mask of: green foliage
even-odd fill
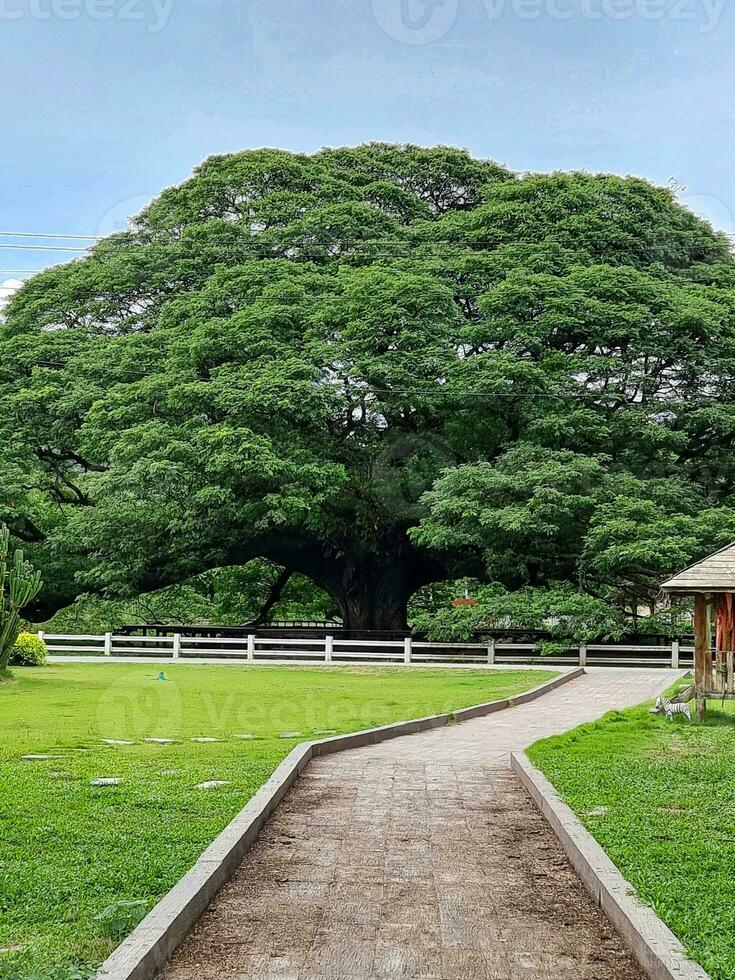
[[[649,714],[650,702],[638,708],[610,713],[599,721],[536,743],[527,751],[532,761],[544,772],[646,904],[650,904],[681,941],[691,957],[701,964],[713,980],[730,980],[735,974],[735,934],[725,926],[735,916],[735,853],[730,830],[735,799],[735,749],[732,702],[726,704],[727,711],[713,710],[706,724],[668,723],[662,717]]]
[[[94,917],[94,921],[103,935],[117,944],[140,923],[149,910],[149,903],[144,900],[133,900],[116,901]]]
[[[6,673],[21,627],[20,611],[34,599],[41,589],[41,575],[24,557],[23,551],[19,549],[14,551],[11,558],[9,530],[6,525],[0,525],[0,678]]]
[[[647,478],[620,471],[612,459],[520,444],[500,455],[493,463],[467,464],[445,471],[423,499],[430,512],[410,534],[418,543],[450,553],[461,550],[479,557],[484,574],[515,589],[525,584],[541,587],[562,576],[603,601],[633,610],[641,603],[654,604],[662,578],[694,559],[726,544],[735,537],[735,508],[722,503],[714,507],[701,488],[676,476]]]
[[[22,631],[17,638],[11,654],[10,663],[17,666],[42,666],[46,660],[46,644],[41,638],[34,634]]]
[[[525,586],[510,592],[500,585],[477,586],[471,590],[475,605],[454,607],[448,604],[444,595],[440,604],[424,603],[422,607],[415,607],[412,619],[413,625],[434,641],[463,642],[488,629],[513,627],[549,631],[553,640],[541,649],[545,653],[563,652],[567,647],[595,640],[614,640],[621,636],[627,625],[624,615],[612,605],[575,588],[569,582],[552,582],[546,587]]]
[[[82,259],[35,275],[11,300],[0,333],[0,512],[43,572],[47,586],[32,615],[41,620],[83,593],[125,598],[154,593],[212,571],[262,559],[317,582],[348,625],[393,628],[404,624],[409,595],[432,581],[468,575],[514,589],[560,581],[633,614],[641,603],[654,604],[659,578],[703,554],[735,532],[735,265],[726,239],[676,202],[671,192],[637,179],[579,173],[520,176],[455,149],[371,144],[302,155],[268,149],[211,157],[181,186],[167,189],[137,217],[131,230],[102,240]]]
[[[282,569],[268,561],[254,560],[244,566],[216,569],[179,584],[149,593],[120,600],[109,599],[93,594],[82,595],[72,604],[55,613],[42,627],[47,633],[75,633],[98,634],[116,630],[125,625],[156,622],[177,625],[197,625],[201,624],[238,625],[254,621],[270,600],[275,599],[263,621],[307,619],[321,621],[333,618],[337,610],[328,595],[303,576],[293,574],[275,596]]]
[[[61,964],[50,968],[44,968],[42,974],[36,971],[19,973],[14,966],[3,965],[0,961],[0,980],[93,980],[97,972],[96,966],[82,964],[70,965]]]
[[[470,642],[477,632],[488,626],[488,618],[483,608],[479,606],[448,607],[444,606],[430,611],[425,610],[413,613],[410,621],[414,630],[436,642]]]
[[[485,566],[492,578],[514,584],[528,581],[535,584],[563,571],[574,574],[574,556],[579,553],[600,486],[605,477],[605,461],[564,450],[550,450],[527,444],[520,444],[500,455],[494,463],[465,464],[446,471],[424,498],[430,513],[413,532],[413,537],[425,545],[446,551],[481,547]],[[566,563],[559,566],[563,548],[569,553]]]
[[[298,731],[303,739],[317,737],[322,728],[342,733],[512,696],[555,675],[545,671],[501,671],[341,667],[333,669],[176,665],[166,666],[167,683],[159,683],[155,664],[66,664],[18,671],[16,684],[0,686],[0,865],[3,869],[0,947],[21,946],[18,951],[0,955],[1,980],[72,980],[89,962],[100,964],[123,933],[134,925],[143,903],[149,908],[165,894],[270,775],[299,739],[279,739],[281,731]],[[89,782],[99,776],[119,776],[119,786],[94,788]],[[214,792],[195,790],[197,783],[213,778],[228,782]],[[31,763],[18,761],[25,753],[46,753],[60,757]],[[141,741],[147,737],[173,737],[176,742],[160,745]],[[102,738],[130,739],[135,745],[103,745]],[[190,741],[199,735],[222,739],[208,744]],[[244,732],[256,736],[248,741],[233,737]]]
[[[607,603],[575,588],[568,583],[552,583],[544,588],[523,587],[515,592],[491,596],[487,603],[488,611],[493,620],[506,618],[518,626],[531,628],[548,629],[554,639],[568,641],[574,644],[596,640],[617,640],[625,630],[626,620],[619,610]]]
[[[651,602],[656,598],[660,582],[669,572],[686,566],[694,556],[703,556],[728,544],[735,538],[735,510],[729,506],[710,507],[689,488],[674,480],[649,481],[647,498],[635,497],[627,486],[610,501],[601,504],[592,516],[580,560],[581,575],[588,581],[613,584],[619,592]]]

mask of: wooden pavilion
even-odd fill
[[[705,716],[707,699],[735,699],[733,660],[735,647],[735,542],[691,565],[662,584],[662,589],[667,595],[694,596],[694,677],[697,716],[701,721]]]

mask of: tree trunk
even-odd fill
[[[447,577],[446,565],[412,544],[402,528],[393,528],[372,542],[329,544],[301,535],[276,534],[252,540],[245,545],[234,545],[228,555],[228,564],[243,564],[255,557],[264,557],[306,576],[329,593],[339,609],[346,628],[357,630],[405,631],[407,627],[407,607],[411,595],[422,586]]]
[[[362,585],[356,584],[337,599],[342,615],[344,626],[349,629],[360,630],[395,631],[404,631],[408,629],[407,616],[408,596],[403,591],[386,588],[383,582],[366,582]]]
[[[345,628],[359,630],[404,631],[408,629],[407,610],[410,597],[419,587],[446,576],[445,569],[432,559],[415,552],[412,548],[401,547],[397,549],[379,550],[374,553],[346,555],[339,577],[322,583],[339,605]]]

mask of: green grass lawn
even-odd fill
[[[86,976],[115,946],[133,913],[149,909],[193,863],[196,857],[259,787],[296,743],[330,730],[341,733],[510,696],[553,677],[555,672],[342,667],[333,669],[178,665],[164,666],[166,680],[158,680],[158,664],[56,664],[44,668],[16,669],[16,681],[0,687],[0,978],[69,979]],[[143,902],[134,908],[98,917],[121,900]],[[228,784],[217,789],[197,790],[196,783],[222,779]],[[94,787],[91,779],[118,777],[118,786]],[[22,761],[21,756],[31,753],[59,756],[45,761]],[[102,739],[131,740],[133,745],[106,745]],[[142,742],[154,737],[175,739],[173,743]],[[191,742],[194,737],[219,738],[217,742]]]
[[[536,743],[527,753],[533,762],[545,773],[645,902],[652,905],[694,958],[717,980],[735,979],[735,715],[719,710],[719,703],[710,702],[710,714],[705,725],[675,719],[670,722],[649,713],[649,705],[607,715],[600,721]]]

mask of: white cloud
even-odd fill
[[[0,282],[0,310],[10,298],[23,284],[23,280],[13,279],[12,278]]]

